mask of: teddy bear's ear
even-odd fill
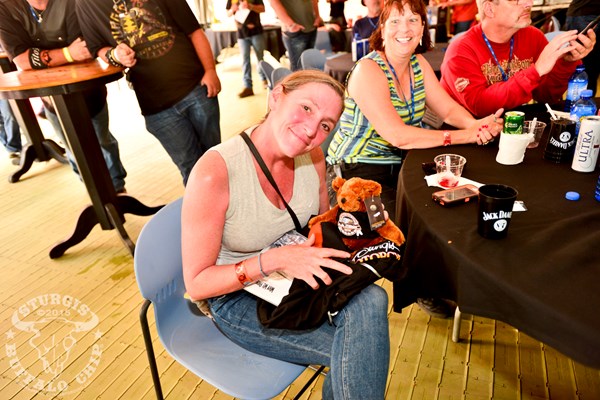
[[[346,181],[347,180],[341,177],[335,177],[332,183],[332,188],[337,192],[343,185]]]

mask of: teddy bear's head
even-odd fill
[[[337,176],[332,183],[332,187],[336,192],[337,205],[343,210],[349,212],[366,211],[364,200],[370,197],[381,195],[381,185],[375,181],[354,177],[347,180]]]

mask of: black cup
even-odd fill
[[[551,120],[551,125],[543,157],[545,159],[556,163],[571,162],[573,157],[576,141],[576,123],[569,119],[562,118],[557,120]]]
[[[518,193],[514,188],[505,185],[497,184],[482,185],[479,189],[478,224],[478,233],[483,237],[489,239],[500,239],[506,237],[512,214],[513,205]]]

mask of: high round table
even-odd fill
[[[69,163],[66,158],[64,149],[52,140],[44,137],[32,107],[29,100],[18,100],[11,99],[9,102],[15,118],[27,140],[21,151],[21,156],[18,169],[9,175],[8,180],[11,184],[17,182],[30,169],[34,161],[44,162],[53,158],[63,164]],[[16,66],[9,60],[8,55],[4,52],[0,50],[0,68],[3,74],[16,71]]]
[[[418,297],[434,297],[455,300],[463,312],[500,320],[555,348],[575,360],[596,368],[600,368],[600,261],[600,203],[593,198],[599,172],[581,173],[573,171],[568,164],[555,164],[541,158],[548,133],[548,127],[537,149],[527,149],[523,163],[511,167],[496,163],[497,145],[480,146],[470,145],[410,151],[401,169],[398,186],[396,215],[400,226],[407,238],[403,261],[409,272],[405,279],[394,283],[394,310],[399,312]],[[468,159],[462,176],[483,183],[499,183],[512,186],[519,192],[518,199],[524,201],[528,211],[513,213],[507,237],[501,240],[486,240],[477,234],[477,201],[445,209],[431,200],[432,192],[442,189],[426,186],[421,163],[433,161],[434,156],[448,152],[462,155]],[[566,191],[578,191],[582,198],[578,201],[565,200]]]
[[[123,70],[94,60],[94,61],[70,64],[49,69],[10,72],[0,75],[0,98],[11,99],[27,99],[31,97],[50,96],[65,132],[66,138],[76,162],[81,178],[85,185],[92,203],[81,212],[74,231],[70,237],[54,246],[50,252],[50,258],[61,257],[67,249],[81,242],[96,224],[100,224],[103,230],[117,229],[122,240],[133,256],[134,245],[124,228],[124,212],[139,215],[151,215],[162,207],[147,207],[131,196],[121,195],[117,196],[98,142],[82,91],[89,89],[96,88],[123,77]]]

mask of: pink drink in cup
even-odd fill
[[[434,161],[436,165],[436,171],[438,175],[438,182],[442,187],[449,188],[457,186],[463,170],[466,160],[464,157],[456,154],[442,154],[435,157]]]

